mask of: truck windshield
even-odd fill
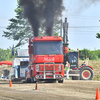
[[[62,42],[60,41],[56,41],[58,42],[35,42],[33,43],[34,49],[34,55],[39,55],[52,54],[63,54],[62,49]]]

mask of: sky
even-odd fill
[[[96,50],[100,49],[100,39],[97,39],[96,37],[96,33],[100,32],[100,21],[99,23],[100,17],[100,0],[64,0],[65,11],[63,11],[62,18],[64,22],[65,17],[67,17],[68,25],[68,33],[69,47],[72,49],[77,50],[78,47],[80,49],[78,50],[87,49],[92,50]],[[0,48],[5,49],[9,48],[10,46],[11,48],[14,43],[16,46],[17,41],[11,40],[6,39],[8,38],[2,37],[3,33],[3,31],[6,31],[6,27],[11,23],[9,23],[9,19],[14,18],[16,16],[16,12],[15,14],[14,9],[16,9],[17,5],[17,0],[0,0]],[[24,45],[25,46],[19,47],[22,49],[28,49],[28,44]]]

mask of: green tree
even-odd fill
[[[90,60],[99,60],[100,58],[100,50],[93,50],[91,51],[87,49],[82,49],[84,50],[79,50],[80,55],[79,58],[83,60],[87,58],[85,57],[89,57]]]
[[[80,55],[80,59],[86,59],[86,57],[88,57],[90,53],[91,52],[87,49],[82,49],[84,50],[79,50]]]
[[[23,18],[22,14],[23,16],[23,11],[21,7],[19,6],[19,2],[18,0],[18,5],[16,9],[15,10],[16,14],[15,18],[12,18],[8,21],[10,21],[10,24],[6,29],[9,31],[5,32],[5,30],[3,36],[9,39],[17,40],[18,42],[18,44],[14,47],[17,47],[24,44],[28,42],[28,38],[31,38],[33,36],[30,25],[29,24],[27,20]]]
[[[7,50],[1,49],[0,47],[0,61],[5,61],[10,60],[11,61],[13,57],[12,54],[12,50],[10,46],[9,50],[7,47]]]
[[[100,39],[100,33],[97,33],[96,36],[96,38]]]
[[[15,10],[16,14],[15,18],[12,18],[8,21],[10,21],[10,25],[6,28],[8,30],[3,32],[5,33],[1,36],[8,38],[8,39],[12,39],[18,41],[17,45],[14,47],[16,47],[26,44],[24,43],[28,43],[29,38],[32,38],[33,37],[33,33],[30,25],[28,21],[28,20],[23,17],[23,10],[19,4],[19,0],[17,0],[18,2],[17,8]],[[58,23],[59,25],[60,22],[61,21],[56,19],[54,25],[54,36],[57,36],[59,32],[60,27],[59,27]],[[41,24],[40,22],[40,27],[42,28],[39,28],[39,36],[42,36],[46,34],[44,34],[45,32],[44,33],[45,29],[44,25],[45,27],[44,23],[46,22],[42,22]]]
[[[98,56],[97,52],[95,51],[90,51],[90,60],[98,60],[99,59]]]
[[[99,60],[100,58],[100,50],[96,50]]]

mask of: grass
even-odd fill
[[[93,79],[93,80],[97,80],[100,81],[100,75],[95,75]]]

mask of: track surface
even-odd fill
[[[35,90],[36,83],[30,83],[16,82],[12,82],[12,87],[9,87],[9,81],[0,81],[0,100],[94,100],[96,95],[96,92],[97,86],[100,90],[100,82],[98,81],[80,81],[66,80],[68,81],[64,81],[64,83],[42,83],[44,82],[38,83],[38,90]]]

